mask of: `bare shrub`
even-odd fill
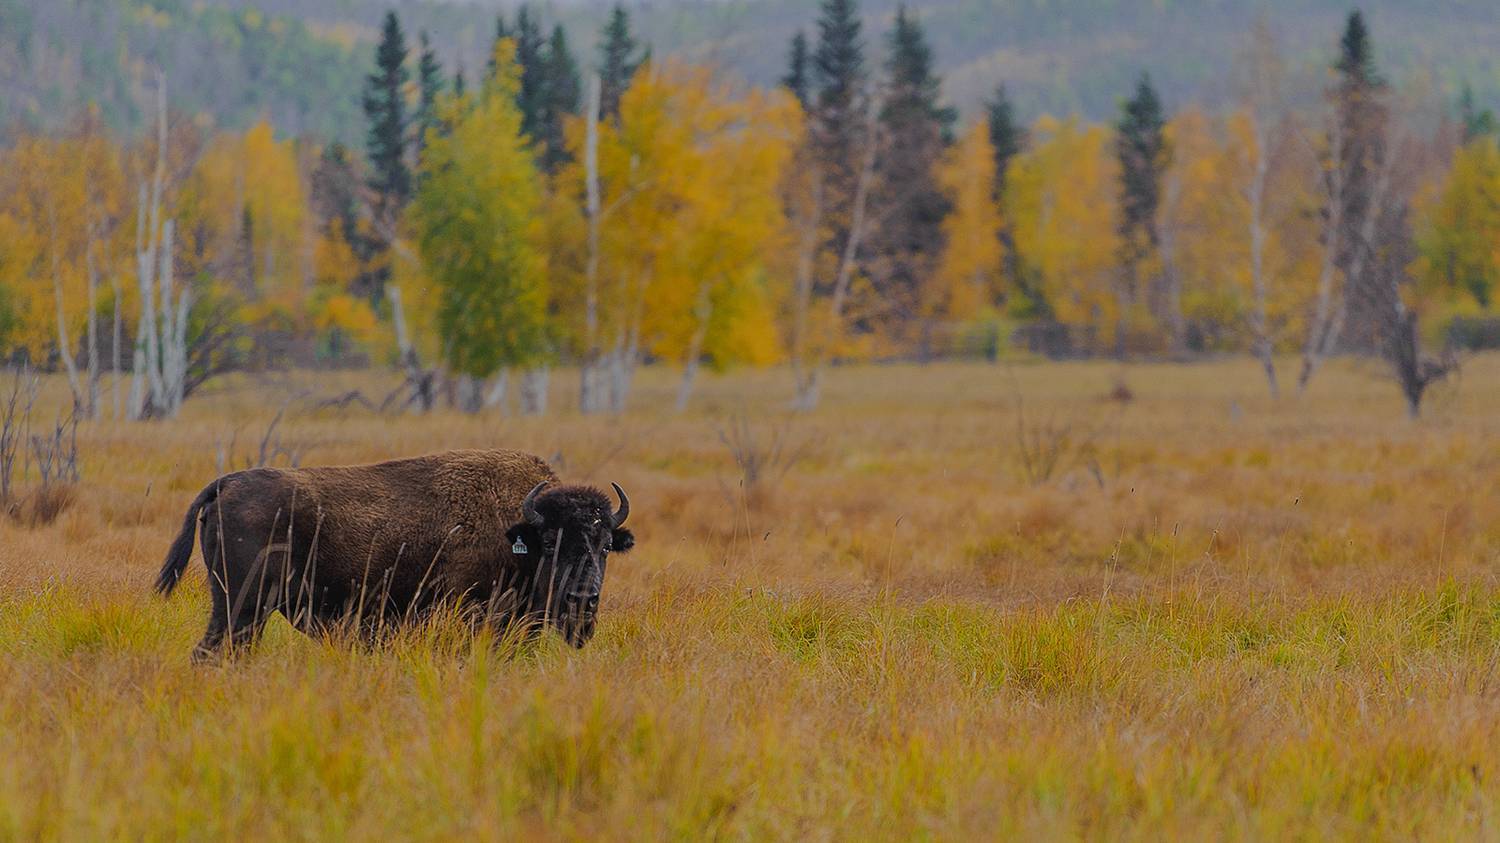
[[[234,430],[227,445],[220,443],[216,450],[216,471],[220,474],[231,471],[270,466],[280,463],[293,468],[299,467],[307,452],[313,447],[315,443],[284,440],[280,426],[287,409],[284,405],[268,424],[259,440],[256,452],[246,454],[242,460],[236,455],[240,428]]]
[[[739,475],[738,484],[748,502],[755,506],[763,501],[766,488],[783,478],[790,470],[809,456],[812,443],[808,436],[798,434],[794,418],[788,418],[769,422],[759,431],[744,415],[733,415],[718,427],[718,439],[728,450],[736,465]],[[726,495],[733,497],[726,488]]]
[[[13,375],[11,388],[0,413],[0,506],[9,518],[29,526],[48,525],[70,506],[76,498],[74,486],[79,481],[77,428],[80,407],[76,400],[71,410],[56,417],[50,427],[40,434],[33,433],[33,417],[39,382],[35,374],[23,369]],[[29,494],[22,494],[20,488],[30,477],[34,466],[39,483]],[[22,464],[17,472],[17,458]]]
[[[1068,465],[1077,465],[1088,471],[1101,489],[1106,485],[1106,471],[1097,442],[1102,434],[1112,426],[1118,429],[1124,410],[1135,398],[1123,381],[1119,381],[1105,399],[1114,406],[1109,410],[1092,412],[1092,418],[1084,420],[1075,412],[1062,413],[1054,407],[1043,416],[1028,415],[1026,403],[1018,384],[1013,384],[1013,396],[1016,418],[1014,441],[1020,475],[1024,482],[1033,487],[1045,484]]]
[[[660,423],[645,425],[616,417],[609,420],[602,430],[568,443],[566,451],[561,444],[556,448],[548,461],[555,471],[588,480],[596,478],[602,471],[622,454],[640,442],[649,441],[660,427]]]
[[[38,385],[36,376],[23,369],[14,373],[11,385],[0,420],[0,507],[10,510],[16,496],[16,463],[18,456],[23,459],[22,473],[24,478],[27,455],[23,447],[29,438],[30,419]]]

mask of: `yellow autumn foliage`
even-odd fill
[[[998,235],[1002,220],[993,192],[995,173],[994,151],[984,123],[975,123],[945,156],[938,170],[938,177],[952,204],[952,211],[943,223],[945,250],[935,275],[923,292],[923,310],[926,315],[954,319],[973,318],[981,309],[994,303],[1000,294],[1002,248]]]
[[[1119,314],[1116,286],[1119,240],[1116,230],[1118,170],[1107,129],[1102,126],[1082,126],[1076,118],[1061,120],[1045,115],[1033,125],[1031,146],[1014,160],[1007,178],[1008,203],[1012,211],[1018,250],[1039,274],[1044,296],[1062,323],[1078,326],[1099,326],[1103,333],[1110,336]]]

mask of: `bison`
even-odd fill
[[[273,611],[281,613],[302,632],[316,635],[343,621],[354,620],[365,632],[425,615],[437,605],[456,605],[470,621],[502,624],[518,621],[533,631],[549,624],[579,648],[593,635],[608,554],[630,551],[635,538],[624,526],[630,500],[617,483],[618,509],[604,492],[587,486],[558,485],[554,472],[541,458],[511,450],[462,450],[366,465],[291,469],[259,468],[228,474],[210,483],[194,499],[154,584],[159,594],[170,595],[191,558],[195,530],[199,533],[212,604],[206,632],[193,652],[195,660],[211,659],[228,647],[253,643]]]

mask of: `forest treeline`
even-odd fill
[[[168,106],[172,76],[144,74],[149,130],[119,135],[101,106],[79,111],[62,131],[17,136],[0,167],[0,346],[8,357],[65,370],[83,415],[168,416],[208,377],[238,367],[398,364],[407,382],[379,404],[423,409],[445,399],[470,410],[513,401],[524,412],[545,413],[550,370],[561,364],[579,366],[583,412],[622,410],[637,366],[662,361],[682,368],[679,405],[687,404],[700,368],[789,363],[800,408],[816,406],[825,370],[840,361],[999,355],[1017,346],[1052,356],[1248,352],[1263,362],[1270,391],[1305,388],[1329,355],[1351,351],[1386,359],[1415,415],[1426,387],[1454,369],[1457,349],[1495,344],[1494,298],[1500,274],[1500,153],[1494,116],[1472,93],[1451,104],[1402,92],[1379,63],[1373,37],[1358,11],[1328,37],[1326,75],[1316,91],[1300,90],[1267,21],[1245,35],[1234,57],[1233,105],[1213,111],[1166,101],[1148,74],[1123,87],[1115,119],[1018,118],[1013,85],[996,78],[982,118],[964,124],[948,102],[922,18],[901,8],[886,31],[869,32],[855,0],[825,0],[786,47],[781,84],[758,88],[677,58],[654,59],[624,7],[608,12],[590,55],[575,52],[568,29],[526,8],[498,18],[487,63],[445,62],[432,39],[388,13],[355,102],[327,105],[359,114],[365,138],[353,146],[285,132],[267,118],[234,132]]]
[[[357,94],[387,3],[375,0],[0,0],[0,73],[8,82],[0,97],[0,136],[8,140],[17,130],[54,131],[90,102],[98,103],[112,129],[130,134],[148,126],[151,74],[159,68],[174,81],[169,91],[172,107],[210,119],[219,128],[243,130],[265,115],[280,132],[355,145],[359,138]],[[920,18],[945,79],[945,94],[966,113],[976,113],[998,77],[1011,81],[1016,105],[1028,122],[1041,113],[1082,115],[1091,120],[1107,120],[1122,93],[1120,80],[1148,70],[1167,101],[1219,104],[1227,93],[1230,47],[1260,14],[1273,20],[1301,91],[1316,92],[1319,58],[1346,8],[1316,0],[1190,0],[1014,0],[980,3],[969,0],[908,0]],[[808,0],[630,0],[634,24],[660,55],[716,64],[758,85],[771,85],[782,73],[782,46],[810,17]],[[1484,99],[1500,96],[1500,71],[1494,48],[1500,25],[1490,0],[1367,0],[1361,5],[1379,30],[1402,35],[1382,43],[1382,62],[1395,77],[1453,99],[1466,79]],[[512,14],[520,0],[402,0],[399,14],[410,31],[425,31],[450,66],[481,67],[487,60],[496,6]],[[576,36],[575,46],[593,52],[601,9],[612,0],[537,0],[533,4]],[[902,0],[864,0],[860,18],[870,32],[887,30]],[[874,38],[871,56],[880,61],[884,45]]]

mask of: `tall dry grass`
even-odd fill
[[[1500,837],[1500,584],[1496,577],[1500,530],[1500,359],[1477,358],[1413,425],[1392,386],[1368,368],[1333,367],[1304,399],[1270,403],[1250,361],[1127,368],[1102,363],[837,369],[820,412],[788,422],[784,374],[747,373],[707,382],[694,413],[671,414],[672,372],[644,372],[636,411],[619,418],[390,417],[289,405],[276,430],[279,451],[309,464],[363,461],[452,447],[517,446],[554,459],[568,479],[622,483],[631,493],[638,550],[611,565],[598,638],[579,653],[550,638],[527,645],[467,639],[443,622],[406,631],[378,649],[340,639],[312,641],[275,622],[258,651],[220,667],[192,668],[186,658],[207,613],[200,567],[170,603],[149,597],[148,586],[189,499],[223,465],[242,465],[290,396],[376,387],[364,374],[227,382],[167,424],[80,427],[80,482],[70,507],[47,527],[0,526],[0,838],[40,839],[703,837],[799,839]],[[1088,433],[1041,482],[1027,467],[1016,396],[1030,418]],[[763,445],[780,436],[797,447],[796,464],[742,487],[743,462],[719,435],[732,423]],[[1133,400],[1109,398],[1122,377]]]

